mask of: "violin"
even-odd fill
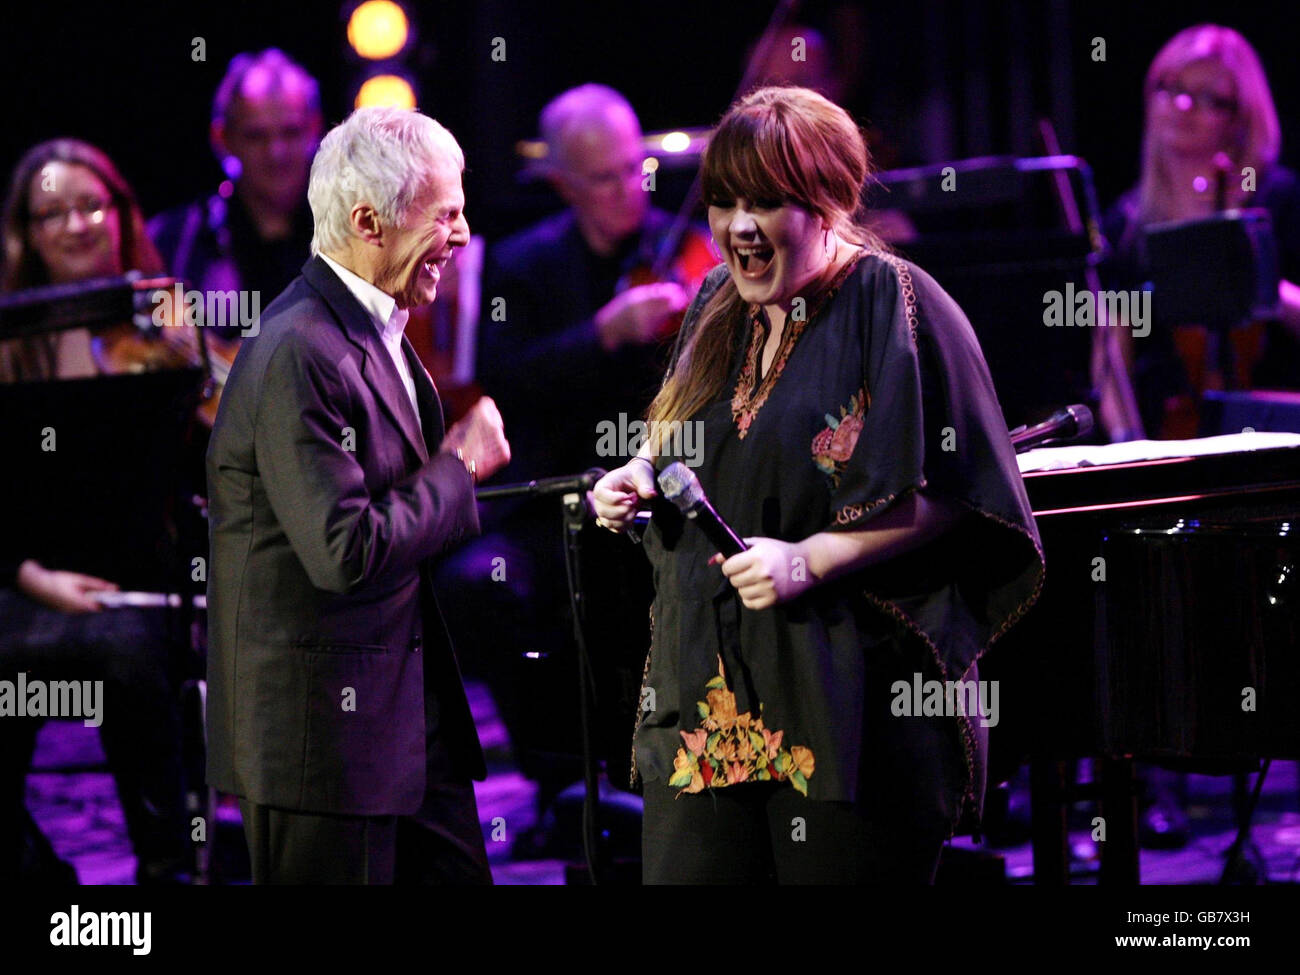
[[[638,255],[638,259],[621,277],[616,288],[616,293],[644,285],[668,282],[679,284],[692,298],[699,289],[710,270],[717,265],[718,259],[710,246],[711,237],[707,232],[683,219],[679,218],[661,242],[654,255],[648,259],[643,255]],[[661,340],[667,340],[676,335],[684,319],[684,311],[668,317],[660,334]],[[681,212],[689,215],[689,207]]]
[[[92,330],[92,351],[97,367],[105,374],[119,374],[166,369],[199,368],[207,374],[195,415],[210,429],[215,421],[221,395],[240,345],[238,340],[226,340],[210,334],[200,335],[198,328],[184,325],[184,308],[173,308],[172,291],[163,291],[164,298],[156,310],[167,324],[143,331],[130,321]]]
[[[1162,404],[1160,438],[1165,439],[1189,439],[1202,435],[1202,404],[1206,391],[1222,390],[1226,382],[1232,389],[1247,390],[1254,387],[1253,373],[1266,351],[1266,326],[1264,322],[1251,320],[1241,323],[1228,330],[1224,336],[1230,356],[1230,375],[1225,377],[1215,358],[1208,328],[1198,324],[1177,325],[1172,329],[1174,350],[1188,384],[1188,393],[1170,397]],[[1236,170],[1226,153],[1219,152],[1213,159],[1215,170],[1214,212],[1222,213],[1229,208],[1228,187],[1231,174]]]

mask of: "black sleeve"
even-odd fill
[[[887,612],[905,622],[930,645],[947,673],[960,675],[1037,600],[1045,577],[1042,547],[1002,412],[979,343],[964,313],[934,279],[916,267],[892,256],[859,278],[872,326],[865,331],[865,371],[859,415],[842,418],[851,455],[832,498],[833,531],[869,530],[875,518],[909,493],[918,492],[957,502],[972,515],[932,545],[906,553],[863,574],[871,580],[869,598]]]

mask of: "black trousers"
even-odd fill
[[[877,647],[870,660],[859,799],[856,803],[809,800],[787,783],[743,783],[681,796],[662,779],[644,782],[643,881],[648,884],[866,884],[921,885],[933,883],[943,845],[950,837],[966,782],[965,758],[955,718],[938,716],[893,717],[891,710],[894,680],[908,680],[917,666],[910,645]],[[978,680],[978,669],[972,668],[969,679]]]
[[[643,832],[643,883],[648,884],[718,884],[741,885],[799,884],[871,884],[922,885],[932,883],[943,844],[949,837],[949,823],[940,820],[905,822],[870,819],[849,803],[806,800],[787,783],[743,784],[676,798],[676,791],[657,781],[646,784]]]
[[[189,867],[189,821],[184,808],[181,755],[181,726],[176,692],[169,671],[167,627],[163,611],[125,608],[82,614],[63,613],[40,605],[13,589],[0,589],[0,679],[15,681],[21,671],[30,680],[100,680],[104,681],[103,720],[99,733],[138,862],[137,879],[150,882]],[[42,873],[64,874],[51,849],[24,810],[25,780],[43,717],[0,717],[0,880],[40,880]]]
[[[436,736],[427,742],[427,785],[421,808],[412,816],[350,816],[310,813],[261,805],[240,799],[240,806],[255,884],[412,884],[491,885],[492,881],[472,781],[455,776],[441,739]]]

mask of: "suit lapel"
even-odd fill
[[[367,356],[364,371],[366,378],[379,395],[381,402],[423,462],[429,458],[414,410],[404,384],[391,357],[371,322],[372,350]]]
[[[363,351],[363,376],[374,392],[384,410],[422,461],[427,460],[428,452],[403,382],[369,314],[323,260],[314,257],[303,266],[303,276],[324,298],[336,315],[349,339]],[[410,345],[403,336],[403,348]]]
[[[445,433],[445,418],[435,384],[407,338],[403,336],[402,348],[416,388],[416,397],[419,407],[423,438],[428,454],[432,454],[438,450]]]

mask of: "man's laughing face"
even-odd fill
[[[381,245],[385,254],[376,271],[375,285],[395,298],[397,307],[407,309],[430,303],[435,299],[442,269],[453,256],[454,248],[466,246],[470,238],[469,227],[463,212],[465,201],[460,170],[450,157],[440,156],[428,166],[424,183],[400,225],[384,229]]]

